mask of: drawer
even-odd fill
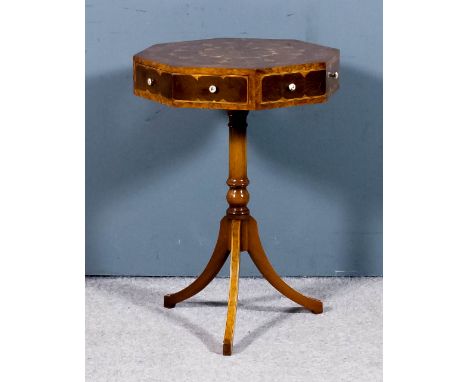
[[[235,103],[247,103],[247,78],[239,76],[198,76],[175,74],[173,77],[173,99],[183,101],[211,101]]]
[[[319,96],[326,94],[327,84],[326,70],[316,70],[305,73],[295,73],[279,74],[265,75],[262,79],[261,87],[262,97],[262,102],[272,102],[282,100],[302,99],[305,98]]]
[[[148,91],[156,95],[160,95],[166,98],[170,99],[172,96],[172,75],[168,73],[158,71],[150,67],[145,66],[141,65],[136,65],[135,68],[134,86],[136,90]]]

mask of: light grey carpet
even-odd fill
[[[226,314],[226,303],[228,291],[228,279],[216,279],[200,294],[172,309],[162,308],[163,295],[184,288],[192,280],[188,278],[86,278],[86,381],[201,381],[309,381],[342,381],[377,382],[382,380],[382,278],[285,278],[287,282],[303,293],[322,299],[325,307],[323,315],[314,315],[282,296],[263,279],[242,278],[240,282],[239,301],[233,355],[229,357],[221,356]]]

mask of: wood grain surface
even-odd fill
[[[339,79],[329,75],[339,71],[339,50],[311,43],[296,40],[223,38],[217,39],[186,41],[153,45],[134,56],[134,94],[151,100],[172,106],[236,110],[255,110],[325,102],[339,88]],[[211,84],[217,88],[215,92],[208,91]],[[289,84],[294,84],[294,91],[289,88]]]
[[[224,339],[223,342],[223,355],[231,355],[232,353],[237,307],[239,283],[240,251],[240,234],[241,220],[232,220],[231,237],[231,251],[230,274],[230,282],[228,298],[228,305]]]

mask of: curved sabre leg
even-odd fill
[[[223,355],[227,356],[232,354],[237,306],[239,283],[240,250],[240,240],[241,232],[240,234],[241,220],[232,220],[231,243],[231,251],[230,274],[230,283],[228,299],[228,306],[227,315],[223,345]]]
[[[200,292],[202,290],[212,281],[219,272],[227,259],[229,255],[230,223],[227,218],[223,218],[220,223],[220,228],[218,238],[212,255],[208,263],[202,273],[190,285],[176,293],[170,294],[164,296],[164,307],[169,308],[174,308],[176,304],[189,298]]]
[[[256,221],[250,216],[248,224],[248,251],[254,263],[267,281],[283,295],[314,313],[318,314],[323,312],[323,306],[321,301],[316,299],[305,296],[291,287],[280,278],[269,261],[265,253],[260,240]]]

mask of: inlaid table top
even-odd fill
[[[325,102],[338,88],[339,50],[319,45],[295,40],[218,38],[214,39],[178,42],[153,45],[134,56],[134,94],[171,106],[239,110],[253,110]]]

